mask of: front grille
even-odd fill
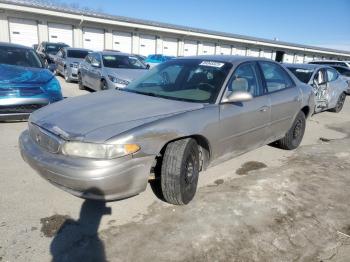
[[[23,96],[33,96],[43,94],[43,92],[41,88],[39,87],[31,87],[29,88],[23,88],[19,89],[20,91],[20,95]]]
[[[4,106],[0,106],[0,115],[1,113],[6,114],[17,114],[15,113],[22,114],[29,114],[38,109],[39,109],[45,105],[41,104],[26,104],[24,105],[14,105]]]
[[[58,137],[51,133],[31,123],[29,123],[29,133],[34,142],[46,150],[52,153],[58,153],[59,149],[60,149],[61,141]]]
[[[0,91],[0,97],[7,97],[16,96],[14,97],[20,96],[25,97],[39,95],[44,93],[42,89],[39,87],[16,87],[14,88],[1,88]]]
[[[1,88],[0,91],[0,97],[6,97],[13,96],[17,96],[19,92],[18,89],[6,88]]]

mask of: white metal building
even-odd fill
[[[238,55],[271,58],[280,61],[292,63],[300,63],[323,59],[350,60],[350,52],[283,42],[206,30],[142,20],[91,12],[53,5],[41,0],[0,0],[0,41],[20,44],[30,46],[44,41],[65,43],[73,47],[82,47],[94,50],[112,49],[124,52],[144,55],[155,54],[162,54],[172,56],[183,56],[219,54],[223,55]]]

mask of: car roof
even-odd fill
[[[240,56],[230,55],[199,55],[201,56],[196,56],[180,57],[176,59],[193,59],[210,60],[235,64],[244,62],[255,61],[266,61],[278,63],[270,59],[259,57]]]
[[[65,47],[63,48],[67,50],[72,50],[83,51],[94,52],[92,50],[83,48],[77,48],[69,47]]]
[[[102,55],[111,55],[126,56],[134,56],[136,55],[125,53],[124,53],[117,51],[97,51],[99,52],[95,52],[93,53],[98,53]]]
[[[297,68],[310,70],[314,70],[322,68],[331,68],[330,66],[318,64],[292,64],[284,63],[283,65],[288,68]]]
[[[16,44],[3,42],[0,42],[0,47],[14,47],[26,49],[33,49],[32,47],[28,47],[23,45]]]
[[[310,64],[315,63],[330,63],[328,62],[337,63],[341,62],[345,63],[348,63],[348,61],[334,60],[316,60],[309,62]]]

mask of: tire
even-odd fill
[[[194,198],[197,188],[199,173],[199,151],[197,143],[194,139],[189,138],[172,142],[167,146],[163,158],[161,170],[161,190],[165,201],[171,204],[178,205],[186,205]]]
[[[64,78],[67,83],[70,83],[71,81],[70,77],[68,75],[68,71],[66,67],[64,70]]]
[[[80,90],[85,90],[85,86],[83,85],[81,73],[79,71],[78,76],[78,85]]]
[[[292,126],[285,136],[285,137],[277,141],[277,146],[282,149],[289,150],[293,150],[297,148],[300,144],[303,138],[305,132],[306,124],[306,119],[305,115],[301,110],[294,121]]]
[[[108,90],[109,89],[107,83],[104,79],[102,79],[100,85],[100,90]]]
[[[346,94],[344,93],[343,93],[339,96],[336,107],[329,110],[331,112],[338,113],[342,111],[346,98]]]

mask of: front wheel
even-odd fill
[[[337,104],[335,108],[328,110],[331,112],[338,113],[342,111],[346,98],[346,94],[344,93],[342,93],[339,97],[337,103]]]
[[[190,138],[170,142],[165,151],[163,158],[161,170],[161,188],[164,199],[167,202],[176,205],[186,205],[194,198],[197,188],[199,173],[199,151],[198,146],[195,140]]]
[[[293,123],[292,127],[290,129],[284,137],[276,142],[278,147],[282,149],[289,150],[293,150],[297,148],[300,144],[303,138],[305,132],[306,124],[306,119],[305,114],[301,111],[300,111],[297,116]]]
[[[68,70],[66,67],[64,70],[64,78],[67,83],[70,83],[71,81],[70,77],[69,76]]]
[[[84,87],[81,74],[79,71],[78,76],[78,81],[79,89],[81,90],[85,90],[85,85]]]

